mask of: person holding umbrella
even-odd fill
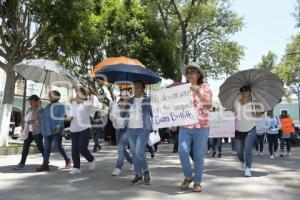
[[[193,94],[193,104],[197,111],[198,117],[198,123],[184,126],[179,128],[179,154],[182,167],[185,178],[181,185],[181,190],[188,190],[190,183],[194,181],[193,192],[202,192],[202,187],[201,185],[203,172],[205,153],[206,155],[208,136],[209,132],[208,109],[210,109],[212,105],[212,93],[208,84],[203,81],[205,73],[200,66],[194,63],[183,66],[181,71],[191,85],[191,89]],[[193,171],[189,159],[191,149],[193,154],[194,164],[194,172],[195,174],[193,178]]]
[[[41,133],[41,115],[40,98],[36,95],[32,95],[28,98],[30,106],[25,115],[24,120],[25,125],[24,126],[25,131],[27,131],[27,139],[24,140],[22,154],[21,160],[19,164],[14,167],[15,170],[20,170],[24,168],[25,166],[26,159],[29,153],[30,145],[34,140],[38,149],[42,154],[43,156],[44,152],[43,141],[43,137]]]
[[[278,75],[262,69],[249,69],[245,70],[239,71],[227,78],[220,87],[220,91],[218,96],[223,106],[227,109],[235,112],[236,122],[236,127],[235,140],[237,153],[246,177],[251,177],[251,172],[250,170],[252,162],[252,149],[256,136],[256,118],[260,116],[265,112],[272,109],[280,102],[284,92],[284,86],[283,82]]]
[[[59,92],[55,90],[49,92],[49,94],[50,104],[46,106],[42,113],[42,133],[44,137],[44,148],[43,163],[40,167],[35,170],[39,172],[49,171],[49,161],[51,150],[53,140],[55,140],[56,141],[59,152],[63,157],[66,163],[65,168],[67,169],[71,168],[72,164],[71,160],[67,155],[62,145],[63,132],[64,126],[65,106],[61,103],[59,101],[61,96]]]
[[[129,108],[127,114],[127,122],[125,122],[127,126],[128,138],[133,159],[134,168],[135,172],[135,177],[131,181],[131,185],[136,184],[143,179],[145,185],[150,185],[151,183],[150,173],[148,167],[148,165],[145,153],[145,148],[148,142],[149,138],[150,131],[152,130],[152,110],[151,106],[150,99],[145,92],[145,84],[141,81],[135,81],[134,86],[134,97],[128,100]]]
[[[236,125],[235,138],[237,154],[241,164],[242,169],[245,170],[245,177],[251,177],[251,173],[250,169],[252,164],[252,150],[254,143],[256,139],[256,123],[257,119],[262,113],[257,110],[258,108],[252,100],[251,97],[251,89],[249,85],[245,85],[240,88],[240,98],[235,101],[233,110],[235,114],[236,120]]]

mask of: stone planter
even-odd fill
[[[17,155],[22,153],[22,151],[23,147],[1,147],[0,150],[0,155]],[[33,147],[30,147],[30,154],[39,153],[38,149],[35,146],[31,146]]]

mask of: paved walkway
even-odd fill
[[[206,160],[202,193],[193,193],[191,190],[183,192],[178,189],[183,177],[178,155],[171,153],[171,146],[165,144],[159,146],[159,151],[153,160],[148,153],[149,164],[152,175],[152,185],[148,186],[140,185],[132,186],[128,183],[132,177],[132,172],[129,171],[129,165],[125,164],[123,172],[120,177],[112,177],[111,174],[116,157],[116,151],[114,147],[106,147],[100,152],[96,153],[97,165],[95,171],[91,172],[87,171],[87,165],[85,160],[83,160],[82,169],[82,174],[73,176],[68,175],[67,171],[61,168],[65,164],[59,154],[52,155],[51,160],[51,171],[48,173],[35,173],[35,168],[41,163],[41,156],[36,154],[28,157],[26,169],[18,173],[11,168],[20,160],[20,155],[14,156],[0,156],[0,199],[3,200],[69,200],[91,200],[95,199],[112,200],[151,199],[156,200],[165,199],[191,200],[226,199],[230,200],[235,199],[262,199],[300,200],[300,147],[291,149],[293,154],[291,158],[279,158],[272,161],[265,151],[265,156],[256,156],[254,160],[254,164],[251,178],[245,178],[235,157],[230,154],[229,146],[225,145],[223,158],[211,158],[209,154]],[[68,153],[70,153],[68,145]]]

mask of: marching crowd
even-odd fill
[[[88,150],[91,128],[90,114],[92,106],[88,99],[89,95],[88,89],[82,86],[75,86],[76,95],[67,106],[59,102],[60,94],[57,90],[49,93],[50,104],[42,109],[39,103],[39,97],[35,94],[28,98],[30,106],[24,118],[24,126],[22,133],[24,141],[21,162],[13,168],[17,170],[23,169],[29,152],[30,145],[34,140],[43,157],[43,162],[36,172],[49,171],[49,162],[52,144],[56,142],[59,152],[65,161],[65,166],[71,175],[81,173],[80,156],[84,157],[88,162],[89,170],[94,170],[96,166],[96,157]],[[248,84],[240,87],[240,98],[236,99],[232,109],[235,114],[235,137],[231,138],[232,150],[237,156],[245,173],[245,177],[251,177],[252,153],[254,145],[258,154],[262,155],[265,137],[267,138],[270,156],[272,161],[278,154],[282,157],[290,155],[291,147],[291,136],[295,131],[292,118],[284,111],[279,117],[274,115],[272,110],[268,111],[265,118],[264,114],[251,98],[251,88]],[[212,150],[212,156],[222,157],[222,138],[215,138],[209,139],[209,126],[208,113],[212,106],[212,92],[208,84],[204,82],[205,73],[199,65],[193,63],[182,67],[181,71],[191,85],[191,89],[193,96],[192,102],[198,114],[198,123],[169,128],[174,135],[174,153],[178,151],[184,177],[180,189],[187,190],[193,181],[193,192],[201,192],[205,156],[208,150]],[[152,116],[151,99],[146,94],[144,81],[134,81],[133,97],[128,91],[122,91],[119,100],[114,102],[110,105],[109,117],[116,131],[118,151],[118,157],[112,175],[116,176],[121,173],[125,158],[131,164],[134,175],[130,183],[135,184],[141,181],[146,185],[151,184],[151,175],[145,153],[146,146],[152,152],[152,148],[147,145],[152,126]],[[72,145],[72,158],[68,157],[62,145],[63,131],[65,120],[69,121]],[[102,148],[98,141],[101,133],[99,129],[94,136],[95,145],[94,152]],[[99,123],[99,112],[95,114],[93,123]],[[277,152],[280,139],[280,152]],[[283,152],[286,145],[286,154]],[[128,145],[131,152],[128,152]]]

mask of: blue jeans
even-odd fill
[[[102,132],[102,128],[96,128],[95,131],[93,138],[94,142],[94,146],[93,150],[96,151],[97,149],[101,149],[102,148],[99,140],[101,137]]]
[[[128,138],[132,155],[135,172],[135,175],[140,176],[144,175],[143,174],[143,172],[148,171],[148,165],[145,153],[145,148],[148,142],[149,138],[150,130],[141,128],[142,129],[130,129],[129,127],[128,132]]]
[[[53,140],[55,140],[60,154],[62,155],[66,163],[70,160],[66,154],[66,153],[63,147],[62,146],[62,135],[60,134],[54,134],[56,135],[44,136],[44,152],[43,161],[43,165],[49,165],[50,151],[51,153],[52,144]]]
[[[133,163],[132,158],[126,148],[127,147],[125,146],[129,144],[128,137],[128,133],[123,129],[116,129],[116,136],[118,148],[118,157],[116,165],[116,168],[121,169],[122,169],[124,163],[124,159],[125,159],[131,164]]]
[[[232,151],[236,152],[234,151],[236,151],[236,147],[235,138],[233,137],[231,137],[231,147]]]
[[[251,168],[252,160],[252,151],[253,145],[256,139],[256,130],[254,127],[247,135],[244,139],[235,139],[237,154],[239,159],[241,163],[246,163],[246,167]]]
[[[181,163],[183,170],[184,176],[187,178],[192,178],[193,171],[192,170],[190,161],[189,156],[190,158],[191,143],[193,143],[193,149],[192,149],[194,160],[194,172],[195,174],[194,179],[194,183],[201,183],[202,179],[204,164],[204,160],[207,148],[207,144],[209,131],[209,128],[198,128],[192,129],[181,127],[179,130],[179,154]]]

